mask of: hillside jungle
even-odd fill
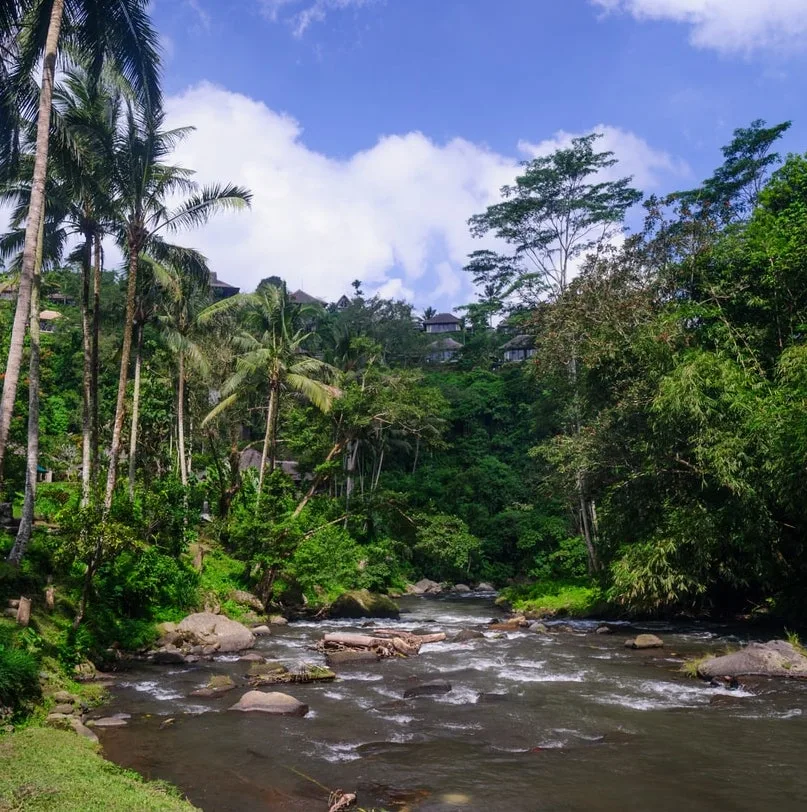
[[[422,576],[446,584],[490,582],[516,609],[534,612],[658,616],[771,616],[797,626],[803,619],[807,509],[807,158],[775,151],[787,123],[738,128],[714,174],[695,189],[646,200],[592,135],[524,165],[519,179],[468,224],[481,246],[467,261],[479,298],[460,306],[448,336],[424,331],[436,313],[363,293],[361,280],[337,305],[287,290],[282,269],[270,268],[255,292],[230,291],[198,252],[168,241],[175,227],[199,227],[219,209],[248,209],[250,190],[224,185],[201,189],[170,158],[177,133],[166,132],[161,111],[142,106],[136,93],[93,81],[79,64],[56,83],[44,211],[33,239],[25,221],[33,201],[33,130],[22,127],[18,153],[4,161],[3,201],[13,209],[12,231],[0,241],[5,266],[0,314],[0,357],[18,365],[16,394],[5,374],[2,461],[5,506],[0,598],[33,597],[37,623],[21,632],[4,620],[0,653],[0,702],[12,713],[36,696],[41,665],[68,671],[86,660],[105,665],[119,650],[138,650],[156,639],[155,625],[208,605],[239,618],[233,590],[248,590],[272,613],[318,615],[346,590],[400,593]],[[16,319],[27,271],[34,315],[23,346]],[[125,259],[122,268],[108,263],[102,240],[117,240]]]

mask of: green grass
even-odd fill
[[[71,732],[32,727],[0,738],[0,812],[15,812],[20,809],[29,812],[101,812],[190,812],[196,808],[182,799],[171,786],[160,783],[148,783],[135,773],[121,769],[101,757],[93,744]]]
[[[595,613],[603,607],[604,597],[601,588],[586,581],[544,581],[527,586],[510,587],[502,591],[501,598],[512,606],[514,611],[541,616],[559,616],[580,617]]]
[[[785,629],[786,640],[803,656],[807,656],[807,648],[802,642],[798,634]]]

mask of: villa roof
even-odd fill
[[[222,280],[219,280],[216,273],[211,271],[209,275],[209,284],[211,288],[228,289],[239,291],[239,288],[228,283]]]
[[[40,320],[50,321],[62,318],[62,314],[52,310],[45,310],[40,312],[39,316]]]
[[[424,325],[443,324],[457,324],[461,323],[461,320],[452,314],[448,313],[440,313],[424,321]]]
[[[516,336],[502,346],[501,350],[533,349],[535,345],[535,336],[525,334],[521,334]]]
[[[297,304],[313,304],[326,305],[327,303],[323,300],[313,296],[300,289],[299,289],[290,294],[289,298]]]

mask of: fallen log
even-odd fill
[[[378,637],[394,638],[397,637],[407,640],[412,639],[416,639],[421,645],[445,641],[447,637],[445,633],[436,633],[423,635],[408,631],[391,629],[373,629],[373,634]]]
[[[325,634],[317,647],[327,653],[337,651],[347,651],[373,653],[379,657],[405,656],[403,657],[418,655],[422,644],[439,642],[446,639],[446,635],[442,633],[426,635],[418,635],[408,631],[392,629],[373,630],[373,635],[344,632],[334,632]]]

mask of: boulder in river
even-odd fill
[[[230,600],[239,605],[248,607],[260,613],[264,612],[264,605],[256,595],[244,590],[233,590],[229,595]]]
[[[268,619],[269,625],[273,625],[282,626],[288,625],[288,620],[282,615],[274,614],[270,615]]]
[[[416,595],[435,595],[440,594],[444,591],[442,585],[429,579],[424,578],[414,584],[407,585],[407,594]]]
[[[662,648],[664,644],[663,640],[657,636],[652,634],[640,634],[633,638],[625,641],[625,647],[628,648],[641,650],[645,649]]]
[[[423,696],[443,695],[452,691],[452,684],[446,681],[434,681],[432,682],[425,682],[414,686],[406,690],[403,695],[405,699]]]
[[[244,712],[259,712],[277,715],[294,716],[305,716],[308,712],[310,707],[289,695],[278,692],[266,692],[253,690],[248,692],[234,705],[229,709]]]
[[[253,626],[251,630],[254,635],[259,636],[265,636],[271,634],[270,628],[266,625],[259,625],[257,626]]]
[[[528,627],[529,631],[534,633],[545,634],[549,633],[549,629],[544,623],[540,622],[535,622]]]
[[[398,618],[400,614],[398,607],[392,599],[387,596],[378,594],[362,589],[344,593],[331,606],[329,612],[331,617],[338,618],[354,618],[367,617]]]
[[[726,655],[712,658],[698,665],[698,674],[703,678],[753,676],[801,678],[807,678],[807,656],[791,643],[781,640],[776,640],[765,643],[752,643],[740,650]]]
[[[172,644],[167,644],[153,653],[152,660],[155,664],[165,665],[182,664],[186,663],[186,658],[182,651]]]
[[[465,584],[456,584],[453,588],[453,592],[460,594],[466,594],[471,592],[471,588]]]
[[[329,666],[334,666],[358,663],[375,662],[380,661],[381,656],[378,652],[371,650],[355,651],[357,650],[337,650],[333,651],[326,651],[325,655],[326,661]]]
[[[597,627],[595,631],[596,634],[603,635],[612,634],[612,629],[608,626],[604,624]]]
[[[485,635],[480,631],[469,629],[463,629],[454,637],[453,641],[462,643],[477,639],[484,639]]]
[[[190,696],[210,698],[218,696],[235,688],[235,684],[231,677],[227,675],[213,675],[205,686],[192,692]]]
[[[235,652],[251,648],[254,644],[256,636],[244,625],[221,615],[217,615],[210,612],[200,612],[188,616],[181,621],[177,628],[178,632],[193,645],[214,646],[217,652]]]

